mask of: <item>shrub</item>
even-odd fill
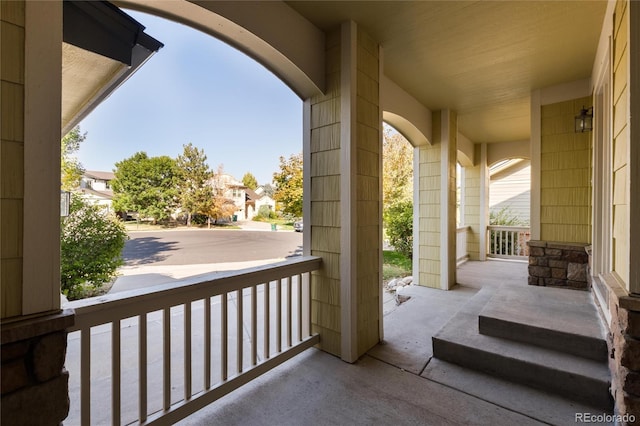
[[[390,244],[399,252],[410,259],[412,258],[413,242],[413,205],[411,201],[403,201],[392,205],[386,209],[384,216],[387,236],[389,237]]]
[[[254,221],[263,221],[271,219],[277,219],[278,217],[277,213],[270,208],[270,207],[266,205],[261,205],[257,213],[253,218]]]
[[[71,300],[81,298],[87,289],[95,290],[115,278],[117,269],[122,263],[121,253],[128,237],[123,224],[113,216],[108,215],[97,207],[84,202],[78,197],[73,197],[70,215],[64,219],[61,229],[61,284],[62,292]]]

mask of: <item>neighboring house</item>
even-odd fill
[[[224,197],[230,200],[232,200],[236,207],[236,209],[232,214],[238,218],[244,218],[246,208],[245,204],[246,196],[246,189],[248,189],[243,183],[237,180],[232,176],[228,174],[222,174],[220,175],[215,175],[211,182],[211,184],[216,192],[221,190]]]
[[[250,220],[260,211],[261,206],[267,206],[271,211],[275,211],[275,200],[264,193],[263,188],[257,188],[256,191],[246,188],[245,191],[246,195],[246,199],[245,208],[246,214],[245,218]]]
[[[529,224],[530,220],[530,205],[531,171],[530,160],[516,159],[514,160],[506,160],[493,165],[490,169],[489,208],[491,213],[497,213],[506,208],[510,214],[518,218],[523,223]]]
[[[80,185],[77,191],[82,197],[84,199],[90,203],[105,207],[107,211],[111,211],[111,207],[113,196],[113,192],[110,185],[115,176],[113,172],[95,171],[85,171],[81,178]]]

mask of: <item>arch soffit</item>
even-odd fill
[[[380,84],[380,95],[383,112],[383,120],[391,125],[399,132],[415,147],[431,144],[432,132],[432,112],[424,106],[390,79],[383,75]]]
[[[286,84],[303,100],[321,94],[325,88],[325,34],[301,16],[283,2],[232,2],[186,1],[123,0],[114,2],[118,7],[127,8],[151,14],[184,24],[220,39],[256,60],[276,75]]]
[[[530,159],[531,152],[530,151],[530,142],[526,140],[524,141],[493,143],[487,144],[487,165],[490,166],[500,161],[512,159]]]

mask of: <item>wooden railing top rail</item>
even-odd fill
[[[217,273],[210,279],[203,279],[202,275],[184,279],[177,283],[168,283],[146,288],[120,292],[71,302],[64,307],[75,309],[75,325],[68,329],[69,332],[110,322],[114,320],[127,318],[200,299],[207,297],[211,297],[279,279],[292,276],[319,269],[323,258],[312,256],[304,256],[281,262],[235,271]]]
[[[499,231],[516,231],[521,232],[519,231],[525,232],[530,230],[530,226],[514,226],[494,225],[490,225],[486,227],[488,230]]]

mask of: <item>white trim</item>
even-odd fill
[[[354,197],[356,181],[354,174],[356,170],[356,158],[355,154],[356,140],[356,116],[355,112],[357,89],[355,82],[357,77],[357,31],[356,22],[348,21],[341,25],[341,103],[340,107],[341,129],[341,169],[340,173],[341,197],[341,242],[340,265],[341,291],[341,358],[348,362],[355,362],[358,356],[357,349],[357,265],[354,261],[357,257],[356,244],[357,238],[356,205]]]
[[[612,259],[611,254],[612,222],[611,218],[612,170],[611,160],[612,136],[612,96],[611,67],[608,65],[600,69],[601,73],[597,78],[594,99],[594,113],[596,117],[594,126],[593,151],[592,205],[593,213],[592,241],[593,247],[592,276],[596,276],[611,272]]]
[[[379,186],[378,192],[379,196],[379,209],[378,213],[379,223],[379,249],[378,272],[379,280],[382,281],[383,277],[383,188],[383,134],[382,130],[383,116],[383,110],[381,106],[384,100],[384,96],[380,87],[383,76],[384,62],[384,49],[379,44],[378,49],[378,54],[379,60],[378,64],[379,88],[379,129],[378,136],[379,176],[378,180]],[[381,342],[384,338],[384,314],[383,305],[384,291],[381,285],[379,287],[379,339]]]
[[[479,261],[487,261],[487,235],[489,203],[489,171],[487,163],[487,143],[480,143],[480,184],[479,193],[480,197],[479,218]]]
[[[421,188],[420,183],[421,178],[420,171],[420,151],[425,147],[414,147],[413,152],[413,168],[414,172],[413,187],[413,246],[412,273],[414,282],[419,283],[420,277],[420,239],[421,235],[420,224],[420,192]]]
[[[24,206],[22,314],[27,315],[60,309],[60,159],[62,52],[62,2],[32,2],[26,1],[25,6],[25,85],[24,144]]]
[[[303,219],[307,222],[304,225],[306,232],[303,228],[303,255],[307,256],[311,255],[311,205],[311,120],[311,99],[306,99],[303,104]]]
[[[530,214],[531,240],[540,240],[541,230],[540,218],[541,198],[541,90],[536,90],[531,93],[531,105],[530,109],[531,119],[531,143],[531,153],[530,157],[531,163],[531,189]]]
[[[613,17],[616,5],[616,0],[609,0],[607,3],[607,8],[604,17],[601,29],[600,37],[592,69],[592,81],[593,83],[592,92],[595,92],[595,86],[599,84],[598,79],[602,76],[603,68],[610,66],[610,55],[611,37],[613,33]]]
[[[629,105],[629,141],[627,185],[629,232],[629,275],[628,279],[629,293],[633,295],[640,296],[640,254],[640,222],[636,219],[640,217],[640,148],[637,143],[640,138],[640,124],[634,118],[640,117],[640,69],[640,59],[636,51],[640,45],[640,4],[630,0],[627,5],[629,18],[629,42],[628,51],[629,83],[630,91],[628,99]]]
[[[451,141],[450,128],[449,124],[451,117],[451,110],[443,110],[441,115],[440,162],[441,169],[440,202],[440,287],[443,290],[449,290],[449,262],[450,258],[449,247],[450,243],[449,238],[449,215],[451,214],[449,206],[449,148]]]

